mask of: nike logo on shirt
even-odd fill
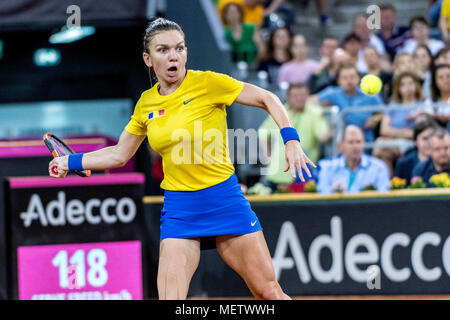
[[[186,105],[192,101],[193,100],[195,99],[191,99],[191,100],[183,102],[184,105]]]

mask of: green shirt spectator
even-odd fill
[[[286,109],[293,126],[299,133],[301,141],[301,146],[311,160],[316,163],[319,159],[320,153],[320,145],[329,138],[329,128],[327,123],[323,116],[321,107],[306,103],[309,93],[308,88],[306,84],[292,84],[288,91],[288,102],[286,105]],[[266,146],[268,141],[271,141],[270,160],[267,169],[267,179],[271,182],[278,184],[287,184],[293,182],[290,172],[283,172],[286,166],[285,159],[284,144],[278,127],[270,116],[260,126],[258,132],[262,147]]]
[[[230,27],[225,27],[225,36],[227,41],[231,47],[232,58],[233,62],[244,61],[248,63],[251,63],[255,61],[258,55],[258,51],[254,41],[255,26],[248,24],[242,24],[242,30],[240,39],[234,39],[232,31]]]

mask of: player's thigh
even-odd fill
[[[179,279],[180,276],[185,278],[187,283],[189,283],[192,276],[198,266],[200,257],[200,241],[198,238],[184,239],[166,238],[160,242],[160,248],[158,272],[158,282],[162,276],[163,277],[177,275]]]
[[[242,277],[249,287],[253,294],[257,294],[261,292],[266,284],[274,283],[277,284],[276,276],[274,270],[270,254],[262,231],[258,231],[253,233],[236,236],[229,235],[216,237],[216,246],[219,253],[225,262]]]

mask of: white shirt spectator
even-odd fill
[[[386,51],[384,44],[380,38],[374,34],[370,34],[369,45],[375,48],[379,55],[383,55],[387,52]],[[365,61],[363,51],[364,53],[364,49],[360,49],[358,53],[358,60],[356,65],[357,71],[363,74],[364,74],[368,72],[368,68]]]
[[[439,50],[446,46],[445,45],[441,40],[431,39],[429,39],[428,47],[430,50],[433,56],[435,56]],[[405,42],[405,43],[400,52],[412,54],[414,53],[416,49],[418,44],[416,40],[414,39],[410,39]]]

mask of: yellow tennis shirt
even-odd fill
[[[188,70],[184,80],[172,94],[161,96],[157,89],[158,83],[150,89],[143,92],[136,106],[130,121],[125,129],[130,133],[136,135],[147,135],[150,146],[162,156],[164,177],[160,188],[175,191],[192,191],[204,189],[224,181],[234,173],[234,167],[229,157],[226,114],[226,106],[231,105],[243,89],[244,83],[236,80],[226,75],[208,71],[200,71]]]

